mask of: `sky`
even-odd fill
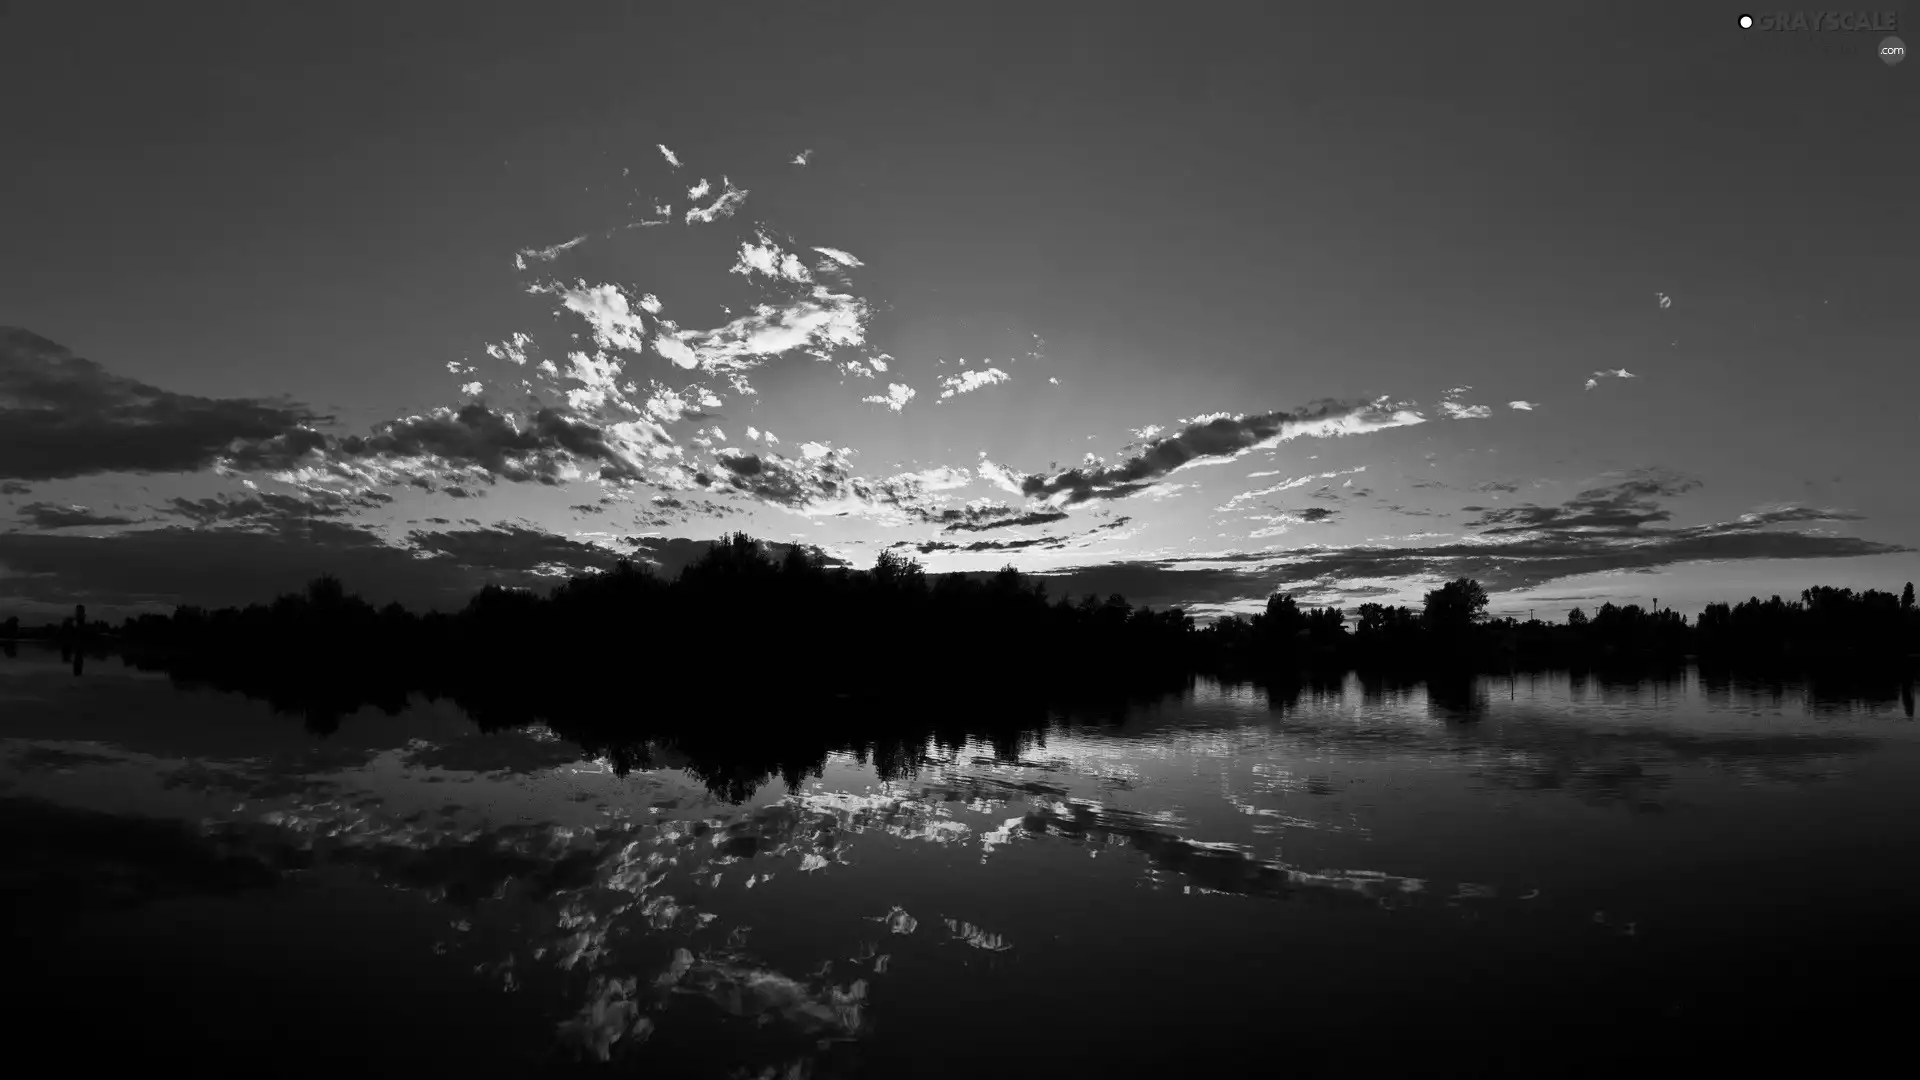
[[[1880,63],[1877,33],[1743,31],[1731,4],[1542,3],[1113,6],[1109,5],[574,5],[113,6],[19,2],[0,10],[0,35],[31,44],[0,67],[0,131],[11,166],[0,217],[0,615],[46,616],[83,601],[102,614],[264,600],[327,571],[372,600],[451,609],[486,582],[536,587],[633,557],[669,574],[735,529],[865,567],[889,546],[940,572],[1020,567],[1060,594],[1110,593],[1207,617],[1257,609],[1277,590],[1313,604],[1412,603],[1443,579],[1478,577],[1498,614],[1554,618],[1610,600],[1681,609],[1825,584],[1892,589],[1920,576],[1919,429],[1920,65]],[[1920,16],[1882,1],[1919,40]]]

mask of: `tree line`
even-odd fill
[[[192,605],[128,618],[116,627],[86,620],[84,609],[48,635],[71,641],[117,639],[118,648],[178,672],[286,683],[348,683],[375,700],[436,688],[472,690],[481,707],[524,709],[527,696],[630,694],[637,699],[696,698],[718,692],[771,696],[887,693],[918,688],[961,696],[1171,686],[1196,673],[1240,675],[1326,665],[1496,668],[1704,658],[1767,663],[1884,660],[1920,652],[1920,620],[1910,582],[1901,594],[1820,587],[1804,590],[1799,599],[1712,604],[1693,622],[1670,609],[1606,603],[1590,615],[1576,607],[1564,623],[1486,617],[1487,592],[1465,577],[1428,591],[1420,608],[1366,603],[1353,612],[1301,606],[1293,596],[1275,594],[1261,612],[1198,625],[1184,610],[1134,606],[1122,595],[1049,598],[1044,580],[1007,568],[989,575],[928,575],[918,561],[888,550],[866,571],[830,565],[818,550],[795,546],[779,560],[745,533],[733,533],[670,580],[633,561],[569,579],[546,594],[488,585],[458,611],[416,613],[396,603],[377,608],[328,575],[269,603],[212,610]],[[0,628],[0,636],[21,636],[16,623]]]

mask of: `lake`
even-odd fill
[[[543,727],[484,732],[447,700],[350,715],[324,737],[259,702],[93,659],[77,677],[57,655],[26,648],[0,663],[0,816],[12,937],[6,979],[16,1041],[57,1059],[283,1075],[335,1071],[746,1077],[1323,1074],[1568,1075],[1663,1063],[1867,1062],[1911,1017],[1920,761],[1911,682],[1869,679],[1837,688],[1681,671],[1621,680],[1562,672],[1462,679],[1442,688],[1349,676],[1280,691],[1200,680],[1189,691],[1094,717],[1066,713],[1012,734],[983,712],[980,737],[941,737],[909,752],[827,753],[819,774],[780,778],[661,743],[630,773]]]

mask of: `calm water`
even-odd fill
[[[794,789],[776,778],[736,805],[675,765],[670,749],[626,777],[545,729],[483,734],[447,702],[351,717],[325,739],[258,703],[95,662],[77,679],[52,655],[0,659],[0,798],[14,939],[5,978],[18,1035],[76,1060],[215,1058],[264,1076],[349,1065],[376,1074],[433,1067],[485,1075],[547,1070],[685,1076],[1223,1075],[1397,1071],[1546,1075],[1608,1070],[1658,1052],[1713,1060],[1867,1057],[1911,1016],[1920,759],[1910,691],[1828,700],[1798,684],[1758,687],[1685,675],[1622,684],[1556,674],[1481,680],[1440,707],[1423,686],[1328,685],[1279,702],[1260,689],[1208,684],[1101,724],[1061,721],[1018,742],[937,747],[912,775],[887,775],[843,753]]]

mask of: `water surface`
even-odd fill
[[[542,726],[484,733],[451,703],[418,700],[395,716],[360,712],[323,737],[260,703],[93,660],[78,678],[55,657],[28,650],[0,663],[0,825],[9,853],[2,884],[15,932],[7,983],[23,1027],[78,1056],[227,1063],[265,1075],[334,1068],[710,1076],[1242,1075],[1254,1071],[1550,1075],[1610,1071],[1657,1053],[1710,1061],[1865,1058],[1910,1010],[1920,765],[1910,686],[1761,685],[1689,671],[1623,681],[1563,673],[1396,685],[1357,677],[1284,691],[1214,683],[1102,718],[1060,714],[1020,734],[930,742],[917,753],[829,753],[817,775],[761,776],[748,766],[655,743],[649,766],[627,773]]]

